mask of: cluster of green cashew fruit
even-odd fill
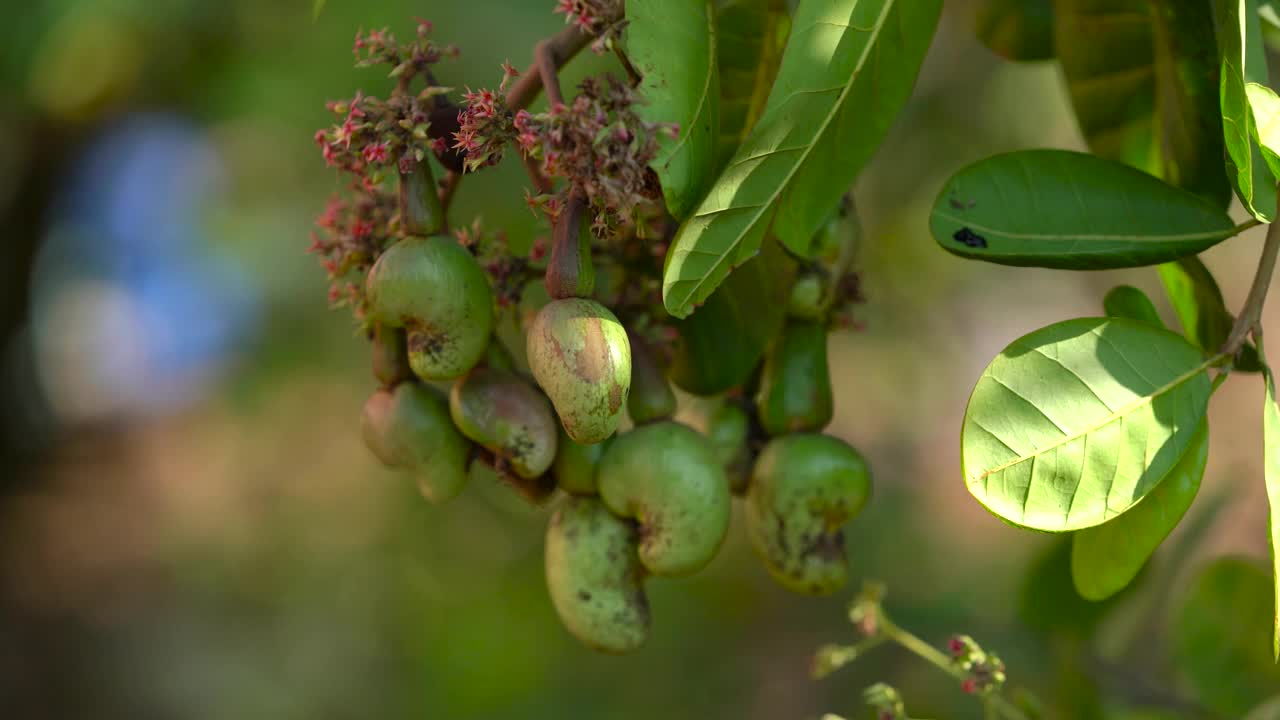
[[[827,361],[828,318],[837,280],[848,261],[838,244],[791,275],[791,302],[783,328],[752,363],[750,378],[687,424],[676,420],[678,402],[669,365],[641,333],[631,332],[598,298],[589,251],[573,252],[577,238],[556,238],[543,288],[529,288],[514,319],[516,343],[501,336],[488,279],[471,253],[448,236],[401,239],[381,255],[368,274],[366,292],[374,333],[373,373],[381,386],[364,406],[363,423],[365,442],[384,464],[413,473],[425,498],[440,504],[459,494],[478,462],[495,471],[528,498],[541,504],[559,492],[546,535],[544,573],[554,607],[570,632],[591,648],[620,654],[642,645],[651,627],[644,582],[650,577],[686,577],[708,566],[724,543],[737,495],[750,542],[769,574],[785,587],[806,594],[830,594],[844,585],[850,576],[842,528],[869,500],[870,482],[867,466],[853,447],[821,432],[832,419],[832,390]]]

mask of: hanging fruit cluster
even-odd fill
[[[679,128],[642,119],[635,79],[589,78],[571,99],[562,98],[555,70],[584,46],[608,50],[621,31],[619,3],[560,3],[576,24],[538,47],[538,61],[524,76],[505,63],[499,90],[468,91],[456,106],[434,77],[433,66],[457,51],[432,42],[430,25],[422,21],[413,40],[402,44],[386,30],[357,36],[359,65],[391,65],[395,86],[387,100],[358,94],[349,101],[329,104],[337,123],[315,135],[327,162],[351,182],[321,217],[314,246],[332,280],[330,303],[351,308],[372,343],[373,374],[380,386],[363,407],[364,442],[383,464],[412,473],[427,500],[443,504],[460,493],[477,466],[487,467],[532,502],[552,506],[545,548],[546,585],[558,614],[574,636],[599,651],[625,652],[642,644],[650,627],[645,578],[689,576],[711,563],[728,533],[734,495],[742,496],[747,535],[769,573],[789,590],[828,594],[845,585],[849,572],[842,527],[862,509],[871,491],[868,470],[857,450],[822,431],[833,415],[826,337],[859,298],[852,263],[858,224],[848,197],[816,238],[813,256],[797,261],[771,240],[687,321],[665,313],[661,295],[664,254],[676,229],[652,165],[662,138],[677,135]],[[551,242],[537,241],[527,254],[513,254],[502,236],[473,227],[448,233],[445,211],[462,176],[500,162],[507,153],[517,153],[534,186],[526,201],[551,224]],[[678,420],[675,385],[691,396],[713,396],[689,425]],[[745,295],[766,299],[767,311],[749,318]],[[550,108],[539,114],[524,109],[541,89]],[[448,173],[438,184],[433,163]]]

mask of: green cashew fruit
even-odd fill
[[[578,495],[597,495],[597,469],[600,460],[612,439],[589,445],[579,443],[573,440],[561,429],[555,458],[552,468],[552,472],[560,488],[566,492]]]
[[[664,373],[652,351],[642,339],[629,333],[629,338],[632,355],[631,389],[627,402],[628,413],[636,425],[669,418],[677,411],[677,399]]]
[[[781,336],[777,338],[766,356],[756,400],[761,425],[770,436],[778,436],[793,432],[820,431],[830,422],[833,414],[833,401],[827,354],[827,332],[824,324],[813,321],[793,319],[788,321]]]
[[[408,362],[406,336],[403,329],[393,328],[377,323],[374,328],[372,342],[372,359],[371,363],[374,377],[384,387],[390,388],[414,376]]]
[[[551,301],[539,311],[530,327],[527,340],[527,354],[531,370],[538,383],[551,400],[567,434],[577,442],[590,444],[602,441],[614,433],[620,422],[631,384],[631,350],[624,328],[610,311],[592,299],[568,298]]]
[[[466,482],[469,444],[452,424],[445,402],[433,390],[413,382],[402,382],[393,389],[376,391],[365,404],[362,415],[362,429],[366,445],[387,467],[412,471],[416,477],[419,489],[425,498],[434,503],[443,503],[456,496]]]
[[[724,472],[705,439],[689,427],[670,421],[664,421],[639,427],[616,438],[601,459],[597,475],[600,496],[608,508],[620,516],[634,519],[639,523],[641,538],[639,553],[642,564],[655,575],[680,576],[692,574],[707,565],[717,553],[727,532],[731,510],[731,496]]]
[[[735,402],[723,402],[706,418],[704,431],[712,449],[725,471],[731,492],[738,495],[745,493],[749,483],[751,466],[748,442],[750,430],[750,420],[745,410]]]
[[[849,572],[842,527],[860,511],[869,499],[871,482],[867,465],[857,451],[842,440],[822,434],[792,434],[773,439],[763,449],[754,466],[745,509],[745,522],[751,543],[771,575],[784,587],[804,594],[825,595],[834,592],[848,582]]]
[[[820,320],[824,318],[829,308],[831,299],[827,289],[827,281],[820,273],[812,271],[805,271],[800,273],[792,287],[788,307],[789,317],[812,320]]]
[[[449,237],[437,236],[426,238],[410,237],[396,243],[381,255],[370,271],[367,281],[367,295],[373,321],[406,329],[410,365],[416,375],[428,380],[450,380],[462,375],[480,360],[488,346],[493,325],[492,295],[486,276],[471,253]]]
[[[638,533],[633,525],[613,515],[596,498],[571,498],[553,513],[547,532],[545,550],[545,568],[548,590],[554,606],[563,623],[572,634],[589,647],[611,653],[623,653],[639,648],[647,637],[651,621],[648,602],[643,588],[644,570],[637,557]]]
[[[505,461],[516,475],[528,479],[536,478],[548,470],[556,454],[557,442],[557,424],[547,399],[530,384],[515,374],[492,368],[478,367],[454,383],[450,393],[449,410],[455,425],[461,433]]]

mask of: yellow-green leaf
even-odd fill
[[[1098,525],[1128,510],[1156,487],[1182,457],[1202,419],[1210,393],[1208,367],[1199,350],[1174,333],[1133,320],[1118,318],[1083,318],[1058,323],[1033,332],[1011,343],[983,372],[970,398],[962,427],[962,468],[968,490],[989,510],[1013,524],[1048,531],[1070,531]]]

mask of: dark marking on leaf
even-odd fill
[[[957,199],[954,195],[949,197],[949,203],[952,208],[958,210],[964,210],[971,209],[976,206],[976,201],[969,201],[967,202]]]
[[[988,244],[985,238],[968,228],[963,228],[953,234],[953,238],[958,242],[972,248],[986,248]]]

